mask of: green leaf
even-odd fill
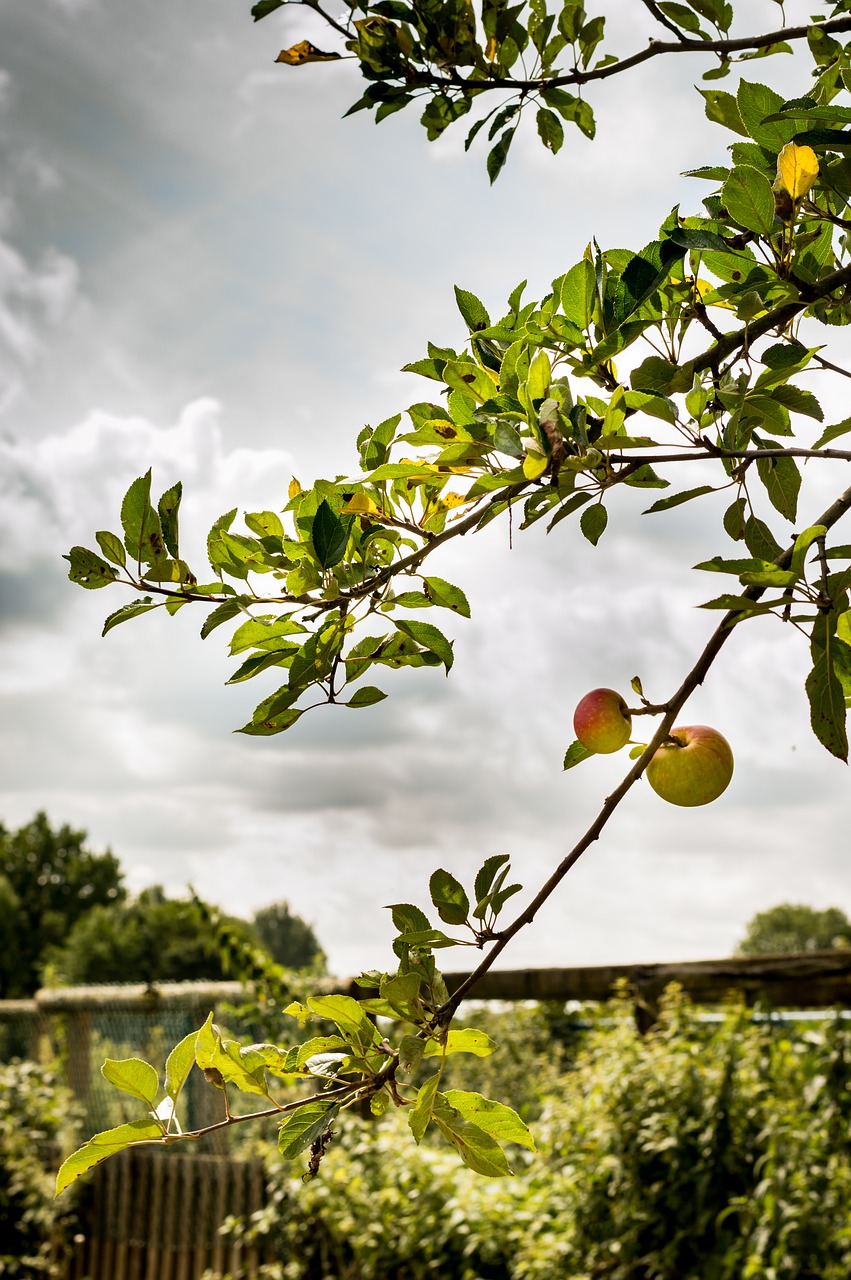
[[[97,543],[107,560],[122,567],[126,566],[126,555],[124,546],[118,536],[108,531],[98,531],[95,536]]]
[[[699,20],[695,12],[684,4],[678,3],[674,0],[659,0],[658,9],[684,30],[697,34],[701,32]]]
[[[101,1067],[101,1073],[106,1080],[121,1091],[145,1103],[153,1109],[159,1087],[158,1075],[154,1067],[139,1058],[131,1058],[120,1060],[114,1060],[107,1058]]]
[[[827,531],[826,526],[818,525],[809,527],[799,534],[794,544],[792,554],[790,568],[799,576],[803,573],[807,554],[810,548],[817,539],[825,536]]]
[[[652,394],[663,395],[670,391],[679,371],[678,366],[660,356],[649,356],[634,369],[630,376],[630,383],[634,390]]]
[[[125,547],[131,559],[149,564],[165,558],[166,550],[159,517],[151,505],[150,499],[151,487],[151,470],[144,476],[136,479],[129,487],[122,502],[121,521],[125,536]]]
[[[343,1036],[352,1036],[357,1043],[368,1046],[380,1042],[381,1037],[377,1029],[372,1023],[358,1001],[349,996],[342,995],[310,996],[306,1003],[313,1013],[335,1023]]]
[[[726,510],[723,519],[723,523],[726,533],[735,541],[743,540],[746,517],[746,510],[747,504],[745,499],[741,497],[736,499]]]
[[[170,1052],[167,1059],[165,1069],[165,1090],[168,1097],[176,1100],[182,1089],[195,1063],[195,1048],[197,1036],[197,1031],[193,1031],[183,1038]]]
[[[395,904],[390,907],[394,926],[400,934],[417,931],[426,931],[431,929],[431,923],[419,907],[411,904]]]
[[[564,758],[563,766],[563,770],[569,770],[590,757],[593,753],[586,748],[578,741],[574,741],[568,748]]]
[[[457,304],[463,318],[472,334],[490,326],[490,319],[487,311],[482,303],[474,294],[455,286],[454,290]]]
[[[675,263],[683,259],[684,249],[668,238],[665,242],[654,241],[628,260],[616,286],[613,308],[615,323],[621,325],[653,294],[669,275]]]
[[[774,198],[770,183],[766,177],[753,166],[744,165],[734,168],[722,189],[721,199],[731,217],[743,227],[764,235],[770,235],[774,227]]]
[[[747,137],[748,131],[742,122],[736,98],[728,92],[722,90],[712,89],[707,90],[697,89],[705,101],[705,113],[708,119],[721,124],[737,133]]]
[[[316,511],[311,528],[311,537],[317,559],[324,570],[330,569],[343,559],[348,539],[348,532],[346,527],[332,509],[326,499],[322,499]]]
[[[394,625],[399,631],[408,636],[416,643],[436,656],[444,666],[448,675],[454,660],[452,644],[437,627],[429,623],[406,620],[394,620]]]
[[[434,1109],[434,1120],[443,1135],[458,1152],[466,1165],[484,1176],[499,1177],[510,1175],[512,1171],[502,1149],[493,1137],[471,1121],[465,1120],[461,1113],[447,1102],[444,1095],[437,1093]]]
[[[386,693],[374,686],[363,686],[356,691],[351,699],[342,705],[352,708],[360,708],[370,706],[386,698]]]
[[[561,149],[564,141],[564,129],[557,115],[550,109],[542,107],[537,110],[537,127],[540,138],[545,147],[555,154]]]
[[[606,508],[600,503],[596,503],[584,509],[580,518],[580,527],[583,534],[589,542],[596,546],[606,527],[608,518]]]
[[[445,1043],[440,1043],[432,1039],[426,1043],[425,1057],[437,1057],[459,1053],[468,1053],[478,1057],[486,1057],[493,1053],[498,1046],[485,1032],[472,1028],[463,1028],[455,1030],[451,1029],[446,1033]]]
[[[252,6],[251,14],[255,22],[260,20],[266,17],[288,2],[288,0],[260,0]]]
[[[280,649],[282,637],[306,632],[305,627],[300,623],[293,621],[291,615],[280,617],[273,615],[262,615],[248,618],[234,633],[229,644],[229,652],[232,657],[249,648],[257,648],[269,650]]]
[[[223,623],[230,620],[242,612],[242,601],[238,599],[232,599],[219,604],[207,617],[202,626],[200,634],[202,639],[206,638],[214,629]]]
[[[339,1111],[339,1103],[332,1100],[319,1100],[308,1103],[287,1115],[282,1121],[279,1128],[278,1149],[284,1159],[291,1160],[308,1148],[328,1129]]]
[[[809,700],[811,723],[815,736],[830,753],[847,763],[848,757],[848,744],[846,728],[846,710],[844,694],[841,682],[834,671],[828,647],[821,650],[805,683],[806,692]]]
[[[838,437],[851,432],[851,416],[827,428],[813,445],[813,449],[819,449]]]
[[[63,556],[70,564],[68,579],[87,589],[93,590],[105,587],[114,582],[117,576],[115,568],[89,549],[79,546],[74,546],[68,555]]]
[[[511,1142],[525,1147],[532,1151],[536,1150],[535,1141],[528,1127],[513,1109],[497,1101],[486,1099],[480,1093],[457,1090],[447,1090],[445,1096],[450,1105],[456,1109],[464,1118],[471,1121],[500,1142]]]
[[[315,1069],[311,1062],[312,1058],[329,1058],[329,1051],[333,1052],[335,1061],[341,1061],[343,1057],[351,1057],[352,1049],[347,1040],[338,1035],[313,1037],[297,1047],[297,1052],[295,1056],[295,1068],[300,1071],[305,1070],[312,1073]]]
[[[707,602],[702,603],[698,608],[713,609],[753,614],[767,613],[774,605],[770,602],[757,602],[747,597],[724,594]]]
[[[413,1074],[417,1069],[424,1056],[425,1042],[421,1037],[409,1034],[402,1037],[399,1043],[398,1053],[399,1069],[408,1074]]]
[[[715,490],[712,485],[704,485],[696,488],[678,493],[656,501],[643,514],[649,514],[658,512],[672,508]]]
[[[408,1111],[408,1123],[415,1141],[419,1145],[431,1121],[433,1115],[440,1075],[436,1074],[428,1079],[418,1090],[416,1104]]]
[[[779,151],[783,145],[794,137],[800,125],[793,120],[767,122],[764,118],[777,112],[783,106],[783,98],[765,85],[744,81],[740,83],[737,95],[737,104],[740,117],[749,135],[761,146],[775,153]]]
[[[746,546],[752,555],[760,559],[775,563],[782,554],[782,549],[769,528],[764,522],[752,516],[745,521],[743,535]]]
[[[432,874],[429,884],[431,899],[437,909],[440,919],[450,925],[461,925],[467,920],[470,909],[468,897],[460,883],[448,872],[439,868]]]
[[[56,1192],[57,1196],[80,1176],[110,1156],[130,1146],[140,1142],[161,1141],[163,1137],[163,1128],[154,1119],[140,1119],[94,1135],[85,1145],[66,1159],[59,1169],[56,1180]]]
[[[492,186],[504,166],[517,126],[515,125],[504,132],[488,155],[486,164],[488,176]]]
[[[182,483],[179,481],[162,495],[158,504],[158,513],[160,521],[163,539],[166,547],[172,557],[176,559],[179,557],[178,513],[182,494]]]
[[[438,577],[429,576],[424,579],[424,583],[427,593],[433,604],[450,609],[461,616],[470,618],[470,606],[464,593],[461,589]]]
[[[587,329],[592,320],[596,298],[596,284],[593,264],[584,258],[568,271],[562,280],[560,294],[562,310],[567,318],[581,330]]]
[[[232,1084],[241,1091],[255,1095],[266,1096],[264,1062],[255,1060],[234,1041],[224,1040],[219,1030],[213,1022],[213,1013],[195,1035],[195,1061],[202,1070],[219,1072],[224,1081]]]
[[[774,399],[792,411],[812,418],[820,422],[824,420],[824,414],[819,402],[813,393],[805,389],[790,385],[782,385],[773,387],[772,394]]]
[[[103,625],[101,635],[104,636],[115,627],[128,620],[161,606],[152,603],[151,597],[145,596],[139,601],[134,601],[122,606],[107,617]]]
[[[285,534],[284,526],[280,518],[274,511],[263,511],[252,513],[246,513],[244,517],[246,526],[260,537],[274,537],[283,538]]]
[[[481,903],[492,887],[495,875],[500,868],[509,862],[509,854],[493,855],[487,858],[476,875],[474,885],[474,892],[477,905]],[[473,915],[477,918],[481,918],[477,907]]]
[[[798,499],[801,483],[801,477],[798,467],[793,459],[789,457],[759,458],[756,463],[759,476],[765,486],[770,502],[781,515],[791,522],[796,520]]]

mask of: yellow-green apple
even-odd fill
[[[631,720],[626,703],[616,691],[606,688],[594,689],[584,696],[577,706],[574,715],[574,730],[578,740],[589,752],[608,754],[619,750],[629,741],[631,733]]]
[[[651,787],[661,797],[670,803],[682,806],[698,806],[712,802],[723,793],[732,778],[734,767],[733,754],[729,744],[722,734],[713,728],[703,725],[675,727],[669,737],[656,751],[647,766],[646,775]]]

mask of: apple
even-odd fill
[[[727,740],[716,729],[703,725],[675,727],[669,737],[656,751],[647,766],[646,773],[649,784],[660,797],[673,804],[683,806],[697,806],[709,803],[718,798],[728,786],[734,771],[733,753]]]
[[[574,730],[578,740],[589,752],[607,754],[620,750],[630,739],[632,725],[627,706],[622,697],[613,689],[602,688],[593,690],[584,696],[577,706],[574,715]]]

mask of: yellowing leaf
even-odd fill
[[[440,497],[438,504],[439,509],[446,510],[467,504],[468,499],[464,496],[452,491],[450,491]]]
[[[794,201],[801,198],[811,189],[819,172],[818,160],[813,150],[807,146],[800,146],[793,142],[789,142],[783,147],[778,156],[777,167],[777,180]]]
[[[523,473],[528,480],[534,480],[543,475],[549,465],[550,460],[547,456],[529,453],[526,456],[523,463]]]
[[[496,59],[498,50],[498,43],[495,36],[491,36],[487,44],[485,52],[485,57],[487,61],[492,63]]]
[[[293,476],[288,488],[288,498],[291,500],[301,492],[301,486],[298,480]]]
[[[335,52],[323,52],[306,39],[287,49],[281,51],[277,57],[276,62],[294,66],[303,65],[307,63],[337,60],[343,56]]]
[[[379,508],[371,498],[365,493],[355,493],[341,511],[345,514],[352,514],[365,515],[369,514],[380,515],[381,513]]]

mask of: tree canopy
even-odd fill
[[[741,955],[755,955],[790,952],[805,952],[824,949],[844,949],[851,946],[851,924],[845,912],[838,908],[817,909],[801,904],[783,903],[755,915],[749,922],[744,936],[737,949]]]
[[[32,821],[13,831],[0,825],[0,979],[0,998],[30,997],[40,986],[40,971],[48,950],[62,944],[76,923],[94,908],[106,908],[123,902],[125,895],[119,861],[109,850],[99,855],[85,848],[86,833],[65,824],[53,830],[46,814],[40,811]]]
[[[149,1104],[135,1128],[100,1135],[62,1166],[58,1188],[130,1141],[175,1142],[170,1111],[194,1063],[217,1080],[271,1101],[286,1159],[309,1151],[307,1177],[316,1174],[338,1112],[366,1099],[375,1113],[400,1106],[417,1144],[433,1126],[476,1172],[497,1178],[511,1171],[506,1145],[535,1147],[529,1129],[512,1109],[469,1090],[440,1088],[449,1053],[489,1054],[495,1045],[483,1031],[451,1026],[460,1002],[535,917],[646,772],[655,791],[653,761],[678,758],[682,784],[668,798],[688,807],[718,796],[731,779],[732,753],[695,742],[678,718],[738,627],[760,620],[799,637],[809,663],[805,686],[814,737],[838,760],[848,760],[847,708],[851,701],[851,545],[835,532],[851,508],[849,416],[833,422],[809,382],[851,378],[830,338],[851,319],[851,107],[846,100],[851,79],[851,0],[799,25],[733,36],[734,13],[726,0],[642,1],[650,19],[666,32],[633,57],[604,52],[604,19],[571,0],[551,14],[542,0],[516,5],[389,1],[353,5],[342,23],[311,1],[309,7],[337,32],[371,84],[357,107],[375,106],[378,120],[420,98],[429,135],[436,136],[486,91],[508,97],[490,121],[489,176],[497,176],[525,107],[534,105],[542,141],[554,152],[561,144],[559,114],[590,135],[594,125],[579,91],[650,58],[707,55],[711,81],[727,76],[734,61],[759,59],[762,78],[797,41],[813,66],[803,86],[747,78],[701,91],[706,115],[726,131],[728,162],[695,156],[690,175],[701,188],[686,208],[660,209],[658,233],[643,247],[602,247],[596,241],[534,301],[520,282],[496,316],[468,287],[454,292],[468,335],[461,348],[434,342],[405,368],[426,381],[418,400],[376,426],[353,424],[358,468],[304,485],[294,476],[277,510],[247,511],[237,524],[237,504],[215,521],[207,539],[208,566],[190,566],[180,549],[180,483],[154,499],[151,471],[129,483],[118,514],[119,531],[96,531],[97,550],[77,545],[68,553],[71,580],[88,590],[132,593],[107,616],[102,634],[154,610],[202,612],[201,637],[233,623],[234,684],[262,677],[274,682],[240,732],[257,739],[294,731],[304,714],[362,712],[388,695],[372,681],[409,666],[452,671],[454,644],[430,618],[471,613],[466,594],[440,574],[442,547],[499,519],[585,539],[595,547],[620,513],[624,490],[648,491],[647,517],[665,520],[672,509],[698,501],[715,531],[718,551],[695,567],[710,585],[702,605],[717,622],[673,689],[644,691],[640,673],[631,680],[632,706],[619,691],[603,690],[616,712],[614,746],[567,742],[563,768],[592,770],[595,750],[626,749],[631,761],[589,825],[507,924],[502,913],[518,892],[507,854],[490,855],[467,887],[443,866],[431,872],[427,907],[395,902],[393,961],[358,978],[363,999],[318,993],[286,1011],[316,1032],[306,1043],[241,1047],[210,1020],[176,1049],[163,1085],[148,1064],[113,1070],[114,1083]],[[437,966],[436,952],[472,946],[476,965],[451,993]],[[302,42],[281,55],[287,65],[338,59]],[[279,1104],[275,1078],[305,1080],[316,1092]],[[803,463],[823,477],[817,501],[802,483]],[[375,1015],[403,1024],[395,1044],[375,1026]],[[255,5],[255,19],[280,8],[282,0]],[[162,1091],[171,1102],[153,1120],[150,1110]],[[710,788],[694,785],[722,761]]]

